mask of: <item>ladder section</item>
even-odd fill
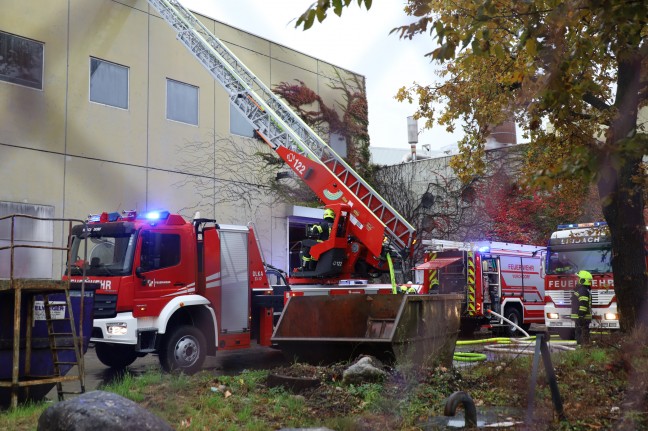
[[[318,163],[345,186],[354,197],[384,225],[386,234],[397,249],[405,250],[410,247],[415,235],[415,229],[375,191],[300,118],[293,110],[267,87],[218,39],[188,10],[178,0],[147,0],[150,4],[177,33],[177,37],[229,94],[231,101],[267,143],[276,151],[282,147]],[[318,196],[327,204],[333,202],[320,192]]]
[[[60,304],[51,300],[50,293],[43,294],[43,302],[48,335],[55,379],[59,401],[64,401],[64,394],[80,394],[85,392],[84,369],[82,359],[80,341],[77,337],[69,289],[65,289],[65,307],[60,314],[56,308],[60,309]],[[65,380],[78,380],[80,384],[80,392],[64,392],[62,382]],[[69,369],[77,365],[77,375],[71,375],[65,376],[65,369]]]

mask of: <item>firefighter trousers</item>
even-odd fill
[[[578,345],[588,345],[590,342],[590,325],[591,321],[583,318],[575,319],[575,335],[576,341]]]

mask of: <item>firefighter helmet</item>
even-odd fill
[[[326,209],[325,209],[323,218],[326,220],[328,220],[333,221],[335,218],[335,213],[332,209],[328,208]]]
[[[587,286],[591,286],[592,284],[592,280],[593,278],[590,272],[583,270],[582,270],[577,273],[577,275],[579,278],[579,283],[582,285]]]

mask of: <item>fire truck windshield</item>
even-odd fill
[[[568,250],[554,251],[549,248],[547,257],[546,274],[551,275],[574,274],[581,270],[586,270],[593,274],[598,274],[611,273],[612,271],[610,256],[610,248],[586,249],[581,248],[577,250]]]
[[[136,232],[132,230],[122,231],[113,230],[109,232],[104,230],[96,233],[73,235],[71,253],[72,260],[71,265],[71,275],[82,275],[84,266],[86,275],[91,276],[121,276],[131,274],[134,252],[136,244]],[[87,236],[87,240],[83,237]]]

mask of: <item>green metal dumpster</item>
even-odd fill
[[[362,354],[372,355],[385,362],[429,366],[436,364],[451,366],[459,328],[462,296],[457,294],[433,295],[350,294],[348,295],[296,296],[289,299],[273,333],[272,341],[288,357],[313,363],[328,363],[351,360]]]

